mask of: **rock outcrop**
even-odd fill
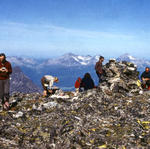
[[[42,97],[39,93],[30,94],[16,93],[11,96],[11,111],[0,111],[0,148],[13,148],[18,149],[22,148],[55,149],[105,149],[103,148],[112,149],[148,149],[150,145],[150,95],[149,91],[139,94],[140,89],[136,84],[138,77],[138,73],[135,66],[126,62],[118,63],[112,60],[104,66],[105,74],[104,81],[98,88],[77,94],[73,92],[59,92],[47,98]]]
[[[138,94],[141,89],[137,84],[137,82],[139,79],[139,72],[137,71],[137,67],[132,63],[127,62],[125,61],[121,62],[117,62],[113,59],[111,59],[104,67],[104,76],[102,77],[103,81],[103,83],[101,83],[100,88],[104,91],[108,90],[114,93],[121,93],[125,95],[130,95],[138,93],[136,94]]]

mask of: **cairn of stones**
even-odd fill
[[[104,73],[104,75],[102,77],[103,82],[100,84],[100,88],[101,88],[103,92],[110,91],[112,91],[114,93],[121,93],[125,95],[129,95],[138,94],[141,89],[137,84],[137,82],[139,79],[139,72],[137,71],[137,67],[133,63],[125,62],[127,61],[118,62],[117,63],[115,59],[110,59],[108,63],[103,67]]]

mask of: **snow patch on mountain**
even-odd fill
[[[128,56],[130,60],[135,60],[135,58],[134,57],[129,55],[130,56]]]
[[[38,59],[37,61],[31,58],[23,58],[12,56],[13,57],[8,57],[7,60],[10,61],[13,66],[20,66],[33,67],[38,63]]]
[[[128,54],[123,54],[125,55],[121,55],[121,56],[117,58],[117,61],[126,61],[134,63],[140,71],[144,71],[145,67],[150,67],[150,60],[142,59],[137,58],[132,56]]]

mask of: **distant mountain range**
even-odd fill
[[[53,65],[70,66],[78,66],[83,65],[83,66],[95,64],[95,63],[99,58],[99,56],[93,56],[93,57],[88,55],[86,56],[81,56],[70,53],[68,53],[60,57],[54,59],[50,58],[52,59],[46,59],[44,60],[40,59],[28,58],[12,57],[8,57],[8,60],[14,65],[21,66],[21,67],[23,66],[31,68],[33,67],[40,68],[46,66]]]
[[[98,81],[94,68],[95,63],[98,61],[100,55],[94,56],[87,55],[87,56],[76,55],[72,53],[68,53],[60,57],[53,59],[40,59],[28,58],[12,57],[8,57],[7,60],[11,62],[13,66],[19,66],[25,75],[32,80],[35,84],[41,88],[41,85],[40,80],[42,76],[47,74],[55,76],[59,77],[60,82],[56,85],[65,90],[73,90],[74,88],[74,83],[76,79],[80,76],[82,78],[86,72],[89,72],[94,80],[96,85],[97,85]],[[118,61],[126,61],[134,63],[137,67],[140,72],[144,71],[144,70],[146,66],[150,67],[150,60],[141,59],[134,57],[129,54],[125,54],[115,59]],[[108,62],[108,59],[105,59],[104,63]]]
[[[134,57],[129,54],[126,54],[122,55],[115,60],[120,61],[126,61],[134,63],[137,67],[140,72],[144,71],[145,67],[150,67],[150,60],[142,59],[141,59]]]
[[[99,58],[99,54],[98,56],[92,56],[88,55],[86,56],[76,55],[72,53],[68,53],[64,55],[63,55],[60,57],[53,59],[52,58],[48,59],[40,59],[28,58],[24,58],[12,56],[13,57],[8,57],[8,60],[15,66],[25,67],[32,68],[39,68],[52,65],[59,65],[68,67],[75,66],[83,66],[94,65]],[[150,66],[150,60],[142,59],[137,58],[132,56],[129,54],[125,54],[115,59],[118,61],[127,61],[135,63],[138,67],[142,67],[148,65],[146,66]],[[106,60],[107,62],[107,59]]]

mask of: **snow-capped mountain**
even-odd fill
[[[31,68],[35,66],[39,63],[39,60],[35,60],[34,58],[30,58],[22,57],[24,58],[20,57],[12,56],[10,57],[11,56],[7,57],[7,60],[10,61],[13,66],[25,66],[30,68],[31,66]]]
[[[89,56],[90,55],[84,56],[77,55],[70,53],[68,53],[58,58],[54,59],[49,59],[39,66],[48,65],[55,65],[70,66],[75,66],[84,65],[82,66],[90,65],[94,64],[98,59],[99,56],[93,56],[95,57]]]
[[[8,57],[7,60],[10,61],[13,66],[17,66],[31,68],[35,68],[39,69],[46,66],[56,65],[61,66],[65,66],[69,67],[74,66],[82,66],[95,65],[96,61],[97,62],[99,58],[98,54],[97,56],[92,56],[88,55],[86,56],[76,55],[72,53],[68,53],[64,55],[57,58],[53,59],[52,58],[43,60],[43,59],[26,58],[16,57]],[[132,56],[129,54],[126,54],[122,55],[115,60],[120,61],[126,61],[131,62],[137,65],[137,67],[150,66],[150,60],[142,59],[137,58]],[[107,60],[106,58],[104,63],[108,61]]]
[[[138,58],[136,58],[127,53],[125,54],[124,54],[117,58],[118,61],[134,61]]]
[[[66,54],[61,56],[57,58],[53,58],[53,59],[51,58],[43,60],[44,59],[38,59],[30,58],[20,57],[12,56],[7,57],[7,60],[10,61],[13,66],[17,66],[31,68],[38,68],[36,69],[41,68],[47,66],[55,65],[64,66],[83,66],[92,65],[96,63],[98,61],[99,57],[100,56],[92,56],[88,55],[86,56],[76,55],[72,53],[68,53]]]
[[[132,56],[129,54],[123,54],[125,55],[121,55],[121,56],[117,58],[117,61],[126,61],[131,62],[135,64],[139,70],[144,70],[146,66],[147,67],[150,67],[150,60],[142,59],[137,58]]]

